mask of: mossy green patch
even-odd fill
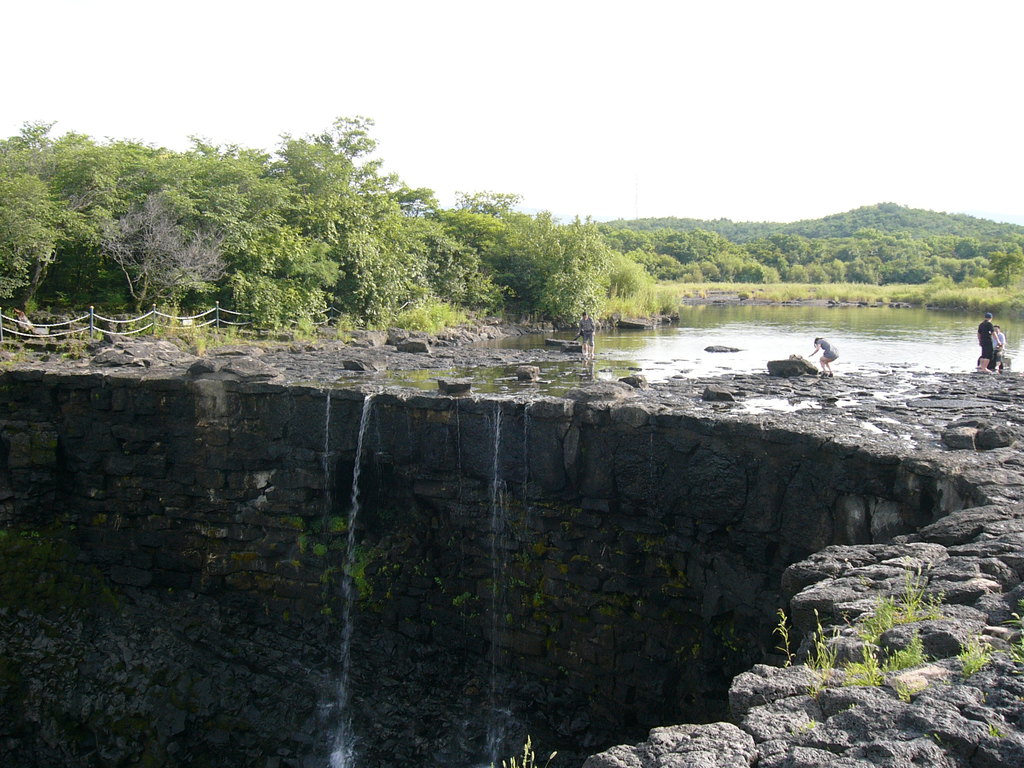
[[[66,538],[67,529],[58,524],[46,529],[8,529],[0,539],[0,606],[18,609],[26,608],[39,613],[50,613],[67,609],[84,609],[102,606],[117,607],[118,600],[97,571],[76,562],[73,548]]]

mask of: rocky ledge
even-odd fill
[[[949,485],[967,506],[913,533],[879,543],[830,547],[788,568],[784,575],[777,657],[734,678],[730,691],[731,721],[655,728],[641,745],[615,747],[588,759],[584,768],[781,768],[933,766],[943,768],[1018,768],[1024,764],[1024,644],[1020,614],[1024,614],[1024,466],[1018,446],[1024,433],[1024,379],[1018,376],[930,375],[895,372],[889,375],[775,378],[766,374],[673,380],[644,387],[641,381],[597,383],[569,394],[572,398],[630,400],[643,412],[678,408],[714,420],[757,422],[763,430],[811,432],[843,446],[916,461],[958,481]],[[77,361],[47,355],[13,365],[52,373],[85,369],[111,375],[160,376],[267,381],[334,380],[350,358],[385,367],[415,367],[417,352],[369,345],[355,357],[350,345],[221,348],[205,356],[188,355],[163,342],[94,345]],[[543,365],[551,351],[531,350],[495,358],[508,365]],[[467,360],[489,359],[492,351],[457,350]]]
[[[655,766],[737,768],[854,768],[915,766],[991,768],[1024,765],[1024,643],[1021,638],[1024,559],[1024,506],[1017,504],[965,509],[889,544],[831,547],[787,569],[783,585],[789,596],[791,631],[805,636],[801,648],[779,666],[759,665],[734,679],[730,692],[731,722],[657,728],[642,745],[616,747],[588,759],[584,768],[651,768]],[[789,654],[785,639],[780,633],[780,651]]]

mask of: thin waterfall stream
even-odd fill
[[[359,484],[365,435],[370,418],[374,398],[374,394],[367,394],[363,402],[356,445],[347,529],[347,539],[345,565],[342,577],[342,604],[341,615],[342,631],[340,653],[341,669],[337,685],[336,702],[337,722],[330,759],[330,768],[354,768],[356,752],[350,707],[351,694],[349,687],[351,660],[352,626],[351,616],[355,593],[352,575],[356,558],[355,530],[359,509]]]
[[[505,583],[505,545],[504,538],[506,522],[506,512],[504,504],[504,486],[501,475],[502,408],[500,402],[495,404],[493,432],[493,451],[491,496],[491,553],[492,575],[491,606],[491,636],[490,641],[491,669],[489,685],[489,708],[487,722],[487,751],[491,765],[497,765],[505,747],[510,713],[506,702],[502,701],[499,677],[499,660],[501,652],[501,629],[504,618]]]

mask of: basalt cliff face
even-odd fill
[[[187,369],[156,365],[70,372],[27,367],[0,374],[0,752],[19,765],[326,765],[340,717],[352,718],[358,765],[468,765],[511,755],[526,732],[570,766],[613,744],[640,741],[649,729],[684,722],[706,723],[653,732],[650,741],[594,755],[591,765],[702,765],[896,765],[849,750],[904,740],[921,714],[942,705],[969,719],[983,706],[1001,706],[983,750],[961,746],[980,732],[930,742],[911,756],[942,754],[948,765],[1010,765],[1023,726],[1007,681],[1024,668],[1004,654],[965,680],[956,653],[976,634],[1012,650],[1015,636],[992,629],[1013,618],[1024,564],[1018,530],[1021,465],[1015,448],[1021,392],[1015,384],[948,376],[878,399],[876,382],[775,382],[769,395],[816,403],[815,409],[770,413],[707,400],[679,386],[639,390],[611,382],[582,388],[565,397],[455,398],[402,390],[301,384],[260,366],[190,361]],[[812,636],[816,622],[869,616],[876,596],[898,593],[905,573],[919,573],[947,608],[921,635],[949,685],[921,687],[905,702],[894,686],[828,687],[808,697],[808,668],[762,666],[778,655],[777,609],[788,611],[796,638]],[[337,712],[343,578],[352,580],[349,712]],[[726,381],[739,402],[760,393],[765,376]],[[830,641],[857,659],[864,643],[852,627]],[[359,458],[361,507],[349,547],[354,467]],[[994,450],[974,450],[988,419],[998,426]],[[885,639],[885,648],[905,647],[911,632]]]

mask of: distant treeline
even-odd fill
[[[343,309],[352,325],[385,326],[409,308],[506,312],[562,320],[614,305],[642,307],[657,279],[690,281],[923,283],[936,279],[976,285],[1010,285],[1024,268],[1024,228],[885,205],[792,225],[748,224],[672,219],[626,222],[558,221],[549,214],[519,213],[517,195],[488,192],[461,194],[453,208],[442,208],[429,188],[412,189],[381,168],[367,118],[341,118],[324,133],[300,138],[284,135],[275,153],[196,141],[183,153],[132,141],[99,142],[80,134],[51,135],[52,124],[27,123],[19,134],[0,141],[0,301],[4,306],[136,308],[209,306],[211,300],[251,314],[266,326],[322,317],[329,304]]]
[[[692,281],[791,282],[833,283],[846,282],[877,284],[928,282],[936,278],[978,286],[1009,286],[1024,269],[1024,227],[976,218],[907,208],[892,204],[879,204],[819,219],[786,224],[733,222],[728,220],[705,221],[675,218],[610,221],[600,226],[611,246],[630,255],[659,279]]]

